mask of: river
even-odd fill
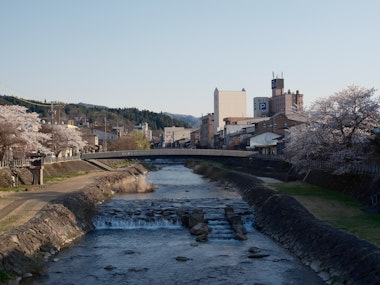
[[[217,185],[206,180],[182,165],[165,162],[157,164],[160,170],[149,173],[147,180],[155,184],[157,188],[154,192],[142,194],[133,194],[118,196],[99,206],[98,214],[94,219],[95,230],[86,235],[69,248],[60,252],[48,265],[46,273],[41,277],[25,280],[23,284],[35,285],[40,284],[54,284],[58,285],[81,284],[101,285],[118,284],[235,284],[324,284],[316,274],[306,267],[292,254],[268,237],[255,230],[253,211],[233,189]],[[195,236],[190,234],[188,228],[183,227],[176,213],[180,209],[202,209],[212,229],[207,242],[195,242]],[[234,239],[234,233],[223,217],[226,205],[232,207],[236,213],[240,213],[247,231],[247,240],[242,241]],[[262,258],[252,258],[252,249],[260,254]]]

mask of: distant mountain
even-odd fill
[[[174,119],[176,119],[180,121],[183,121],[187,123],[193,127],[199,127],[201,124],[201,118],[198,118],[190,115],[174,114],[165,112],[164,114],[165,114]]]
[[[92,108],[105,109],[109,109],[109,107],[99,105],[95,105],[81,102],[77,104],[83,106],[87,108]]]

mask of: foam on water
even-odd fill
[[[126,220],[107,217],[98,217],[93,220],[94,228],[101,230],[113,230],[111,229],[121,230],[147,229],[155,230],[156,229],[177,229],[182,228],[180,221],[176,221],[173,223],[172,221],[161,219],[151,221],[147,221],[139,219],[132,219]]]

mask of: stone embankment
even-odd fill
[[[93,229],[93,225],[91,221],[95,213],[97,205],[112,197],[115,193],[128,192],[135,192],[144,188],[145,191],[152,191],[152,185],[145,185],[145,176],[146,170],[140,165],[135,165],[122,172],[115,172],[100,176],[96,183],[85,188],[79,192],[68,194],[49,203],[30,220],[25,224],[10,231],[0,236],[0,274],[6,272],[8,276],[15,277],[15,283],[22,278],[43,273],[44,263],[62,249],[89,231]]]
[[[238,186],[244,199],[253,205],[256,217],[256,225],[259,230],[267,234],[297,255],[305,265],[309,266],[326,282],[330,284],[380,284],[380,249],[374,245],[359,239],[352,235],[339,230],[324,223],[312,215],[294,198],[280,194],[276,191],[267,188],[253,178],[237,174],[229,174],[228,179]]]
[[[253,206],[256,219],[255,224],[260,231],[270,236],[299,257],[301,261],[312,269],[328,284],[380,284],[380,249],[374,245],[359,239],[352,235],[339,230],[324,223],[312,215],[297,201],[293,198],[279,193],[264,186],[262,181],[250,175],[234,172],[229,172],[213,167],[213,176],[219,171],[221,179],[236,186],[245,200]]]

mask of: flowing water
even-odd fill
[[[308,268],[302,265],[298,259],[271,239],[255,230],[253,211],[233,189],[227,189],[209,182],[180,164],[166,163],[160,165],[160,170],[150,173],[146,178],[157,186],[157,191],[150,193],[125,195],[116,197],[110,201],[99,206],[98,216],[93,220],[96,229],[85,236],[73,246],[63,251],[50,263],[44,276],[28,280],[23,284],[89,284],[93,285],[110,284],[271,284],[324,284],[318,276]],[[189,233],[189,229],[182,226],[178,211],[186,211],[190,212],[195,209],[202,209],[211,231],[208,242],[195,242],[195,236]],[[241,216],[247,231],[247,240],[242,241],[234,239],[234,233],[224,217],[225,206],[230,206]],[[261,258],[252,258],[251,248],[257,248],[256,257],[260,254]]]

